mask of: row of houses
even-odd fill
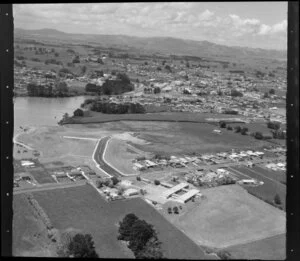
[[[164,158],[157,158],[147,159],[141,158],[143,159],[138,159],[138,158],[133,161],[133,168],[140,171],[161,166],[161,167],[165,166],[169,166],[173,167],[180,168],[186,167],[187,164],[192,164],[199,168],[198,164],[202,163],[207,164],[222,164],[231,162],[244,161],[254,160],[258,159],[262,159],[265,153],[261,151],[257,151],[247,150],[248,151],[232,152],[222,152],[214,154],[205,154],[197,156],[184,156],[182,157],[172,156]]]

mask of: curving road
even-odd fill
[[[109,136],[107,137],[105,137],[99,140],[96,150],[93,156],[94,159],[101,169],[103,170],[110,175],[118,177],[123,177],[123,175],[115,169],[110,166],[105,162],[103,158],[105,150],[107,143],[110,138]]]

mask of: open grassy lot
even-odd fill
[[[126,122],[129,130],[137,133],[137,137],[145,140],[151,144],[139,145],[135,145],[140,149],[154,153],[173,154],[191,153],[196,152],[200,153],[219,152],[230,150],[234,148],[239,149],[245,149],[245,147],[259,148],[266,144],[264,141],[253,140],[253,138],[248,136],[238,135],[233,132],[225,131],[220,135],[213,133],[214,127],[213,125],[205,123],[171,123],[149,122]]]
[[[160,215],[157,211],[142,200],[138,198],[124,201],[119,201],[108,203],[102,199],[92,187],[88,185],[62,190],[54,190],[34,193],[35,197],[48,215],[55,227],[61,230],[69,228],[79,229],[84,233],[90,233],[94,238],[96,249],[100,257],[107,258],[128,258],[133,257],[132,253],[121,242],[117,240],[118,230],[117,224],[127,213],[134,213],[139,217],[154,225],[158,233],[158,237],[163,243],[163,249],[164,253],[167,258],[196,259],[205,259],[210,258],[205,255],[201,249]]]
[[[263,173],[254,169],[252,169],[244,167],[231,167],[229,170],[236,174],[240,175],[243,179],[252,178],[259,180],[264,182],[264,184],[259,186],[253,187],[249,186],[245,186],[248,192],[254,195],[263,200],[268,200],[269,202],[273,202],[274,200],[275,195],[277,194],[279,195],[282,202],[282,206],[284,210],[285,209],[286,197],[286,185],[283,184],[267,176]]]
[[[267,177],[279,182],[284,183],[286,182],[286,172],[284,171],[275,171],[267,168],[262,165],[260,166],[256,166],[251,169],[254,171],[260,173]]]
[[[35,168],[29,171],[30,174],[35,178],[37,182],[41,184],[48,183],[55,183],[55,181],[50,175],[46,169],[42,167],[37,167],[39,168]]]
[[[136,114],[107,114],[96,112],[91,112],[90,117],[74,117],[74,123],[98,123],[118,121],[126,120],[133,121],[163,121],[168,122],[166,121],[173,122],[207,122],[207,118],[233,118],[232,115],[205,113],[200,113],[194,114],[196,113],[182,112],[162,112],[158,113]],[[243,118],[241,115],[239,118]]]
[[[252,242],[247,244],[243,244],[230,247],[226,249],[231,255],[231,259],[249,259],[274,260],[282,260],[286,259],[286,234],[279,235]]]
[[[187,235],[200,245],[204,245],[211,247],[222,248],[249,242],[284,233],[285,229],[286,220],[284,212],[277,209],[249,194],[243,188],[236,185],[228,185],[219,187],[202,190],[201,192],[206,198],[197,206],[177,218],[172,220],[176,226],[184,230]]]
[[[25,198],[23,196],[25,195],[14,195],[13,200],[13,220],[12,222],[13,226],[12,237],[13,235],[12,246],[12,250],[13,256],[25,256],[46,257],[55,256],[55,252],[49,241],[50,241],[47,236],[47,231],[42,221],[36,218],[30,206]]]
[[[33,147],[42,153],[42,158],[48,158],[61,156],[69,154],[83,156],[92,155],[94,148],[96,144],[96,141],[92,140],[68,139],[62,137],[69,134],[63,130],[65,129],[54,127],[41,127],[29,134],[25,134],[20,137],[20,140],[24,143],[29,145]]]
[[[126,174],[130,174],[139,173],[133,169],[133,165],[132,160],[139,156],[135,153],[130,153],[128,150],[128,145],[124,141],[117,139],[111,138],[108,142],[106,151],[104,157],[105,160],[114,167],[121,171],[122,173]]]

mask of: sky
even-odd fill
[[[287,2],[278,2],[157,2],[113,3],[71,4],[13,4],[14,28],[35,29],[51,28],[69,33],[102,34],[118,34],[145,37],[171,37],[203,41],[204,40],[223,45],[270,49],[287,50]]]

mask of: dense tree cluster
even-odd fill
[[[258,78],[263,78],[265,75],[265,73],[258,70],[257,72],[256,70],[255,76]]]
[[[269,90],[269,94],[274,95],[275,93],[275,88],[274,90],[273,88]]]
[[[80,63],[80,60],[78,55],[74,57],[72,61],[72,63]]]
[[[161,243],[158,239],[155,231],[152,226],[145,221],[140,219],[133,214],[127,214],[124,218],[119,224],[119,233],[118,240],[123,240],[128,242],[128,246],[133,252],[136,258],[141,259],[159,259],[163,258],[161,247]]]
[[[88,83],[84,89],[88,92],[95,92],[101,95],[117,95],[134,90],[134,87],[129,78],[125,73],[115,73],[116,75],[116,79],[108,79],[104,82],[102,86],[96,85],[97,84]],[[99,70],[99,74],[103,76],[103,72]]]
[[[52,97],[53,95],[53,87],[50,85],[40,85],[33,83],[29,83],[27,86],[27,90],[28,96],[33,97]]]
[[[274,122],[270,121],[267,123],[267,127],[271,129],[276,130],[280,129],[280,123],[278,122]]]
[[[231,91],[231,96],[234,97],[243,97],[243,93],[240,92],[234,89],[232,90]]]
[[[234,110],[227,109],[229,110],[225,110],[224,113],[225,114],[237,115],[238,113],[238,111]]]
[[[58,255],[61,257],[84,258],[97,258],[99,257],[95,250],[94,242],[91,235],[89,234],[79,234],[79,233],[74,235],[68,235],[64,237],[65,239],[62,244],[58,251]]]
[[[52,58],[50,59],[45,60],[45,62],[44,62],[46,65],[51,64],[59,65],[63,65],[64,64],[60,61],[56,61],[58,60]]]
[[[105,100],[97,100],[92,103],[90,109],[93,111],[105,113],[110,114],[117,114],[136,113],[145,113],[146,111],[144,107],[141,104],[137,103],[125,102],[127,103],[116,103]]]
[[[70,96],[69,94],[69,90],[67,84],[64,82],[58,82],[55,87],[49,84],[47,85],[41,85],[34,83],[29,83],[27,86],[27,90],[28,96],[33,97],[66,97]]]
[[[273,138],[276,139],[286,139],[286,132],[281,129],[277,129],[277,130],[272,131]]]
[[[74,116],[76,117],[80,117],[84,116],[84,114],[83,110],[78,108],[79,109],[76,109],[73,113]]]
[[[161,92],[161,91],[160,87],[155,87],[153,92],[155,93],[153,94],[157,94]]]

